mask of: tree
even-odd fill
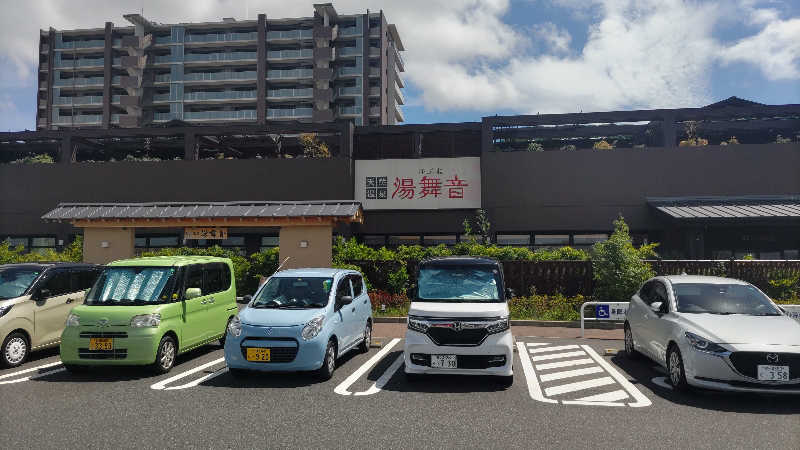
[[[614,223],[614,231],[608,240],[594,245],[592,249],[592,259],[593,275],[595,282],[594,295],[596,299],[604,301],[628,301],[643,282],[655,275],[655,273],[649,264],[644,261],[644,257],[651,257],[655,254],[654,249],[658,244],[643,245],[638,250],[632,244],[628,226],[621,215]]]
[[[328,146],[324,141],[320,141],[316,133],[302,133],[299,137],[300,144],[303,148],[303,155],[308,158],[330,158],[331,156]]]

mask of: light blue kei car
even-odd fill
[[[369,349],[372,327],[372,310],[366,287],[361,274],[353,270],[330,269],[294,269],[279,272],[270,277],[241,312],[230,321],[224,347],[225,360],[231,375],[238,376],[249,370],[260,371],[315,371],[324,380],[330,379],[335,369],[337,358],[356,348],[365,353]]]

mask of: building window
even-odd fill
[[[783,250],[783,255],[785,259],[796,259],[800,258],[800,251],[798,250]]]
[[[449,246],[455,245],[457,242],[457,235],[437,235],[429,236],[425,235],[423,239],[424,246],[436,246],[442,244]]]
[[[729,250],[717,250],[712,252],[712,258],[716,260],[725,260],[729,259],[733,256],[733,252]]]
[[[162,248],[177,247],[179,246],[179,237],[174,235],[170,236],[140,236],[135,238],[135,251],[137,255],[150,250]]]
[[[364,244],[371,247],[382,247],[386,245],[386,236],[382,235],[364,235],[361,239]]]
[[[530,246],[531,240],[531,236],[528,234],[498,234],[496,238],[496,244],[503,246]]]
[[[279,246],[279,236],[261,236],[261,243],[259,249],[261,251],[270,250],[268,249],[274,248]]]
[[[589,249],[596,243],[605,241],[609,238],[607,234],[577,234],[573,236],[573,247],[583,249]]]
[[[48,250],[56,250],[56,237],[41,236],[21,237],[15,237],[9,236],[5,239],[0,240],[0,243],[7,241],[12,249],[20,246],[23,247],[25,252],[39,253],[43,253]]]
[[[196,240],[196,246],[202,248],[207,248],[215,246],[219,246],[225,249],[234,251],[242,256],[246,253],[245,242],[245,236],[230,236],[226,239],[222,240],[200,239]]]
[[[780,251],[771,251],[767,252],[760,252],[759,255],[759,259],[764,260],[777,260],[782,259]]]
[[[420,245],[420,236],[410,236],[407,235],[403,236],[388,236],[388,245],[394,247],[402,245],[410,246],[411,245]]]
[[[534,240],[534,249],[560,247],[569,245],[569,235],[565,234],[561,235],[556,235],[536,234]]]

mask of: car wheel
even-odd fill
[[[359,349],[362,353],[367,353],[369,350],[371,342],[371,324],[368,322],[365,328],[363,342],[360,344]]]
[[[27,339],[25,335],[19,332],[15,332],[8,335],[0,348],[0,361],[3,367],[9,368],[13,368],[18,366],[25,362],[29,355],[29,348]]]
[[[333,341],[329,341],[328,345],[325,352],[325,357],[322,365],[317,374],[321,380],[325,381],[331,378],[335,369],[336,361],[336,347]]]
[[[221,338],[219,340],[221,346],[224,348],[227,335],[227,331],[232,319],[233,318],[229,318],[227,322]]]
[[[626,322],[624,326],[624,334],[625,356],[630,359],[636,360],[641,358],[641,354],[635,350],[633,337],[632,335],[632,331],[629,324]]]
[[[175,340],[171,336],[167,335],[161,339],[158,349],[155,362],[152,367],[155,372],[161,374],[169,372],[172,368],[175,362],[177,351]]]
[[[668,351],[667,357],[669,378],[674,390],[684,392],[690,389],[685,376],[685,369],[680,351],[676,345],[671,345]]]
[[[230,368],[229,366],[228,371],[233,378],[240,379],[245,378],[248,374],[249,373],[245,370],[236,368]]]
[[[503,389],[507,389],[511,387],[513,384],[514,379],[513,375],[509,376],[498,376],[497,379],[497,385],[503,388]]]

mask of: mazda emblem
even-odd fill
[[[107,327],[109,324],[109,319],[105,318],[104,318],[97,320],[96,325],[99,327]]]
[[[454,331],[459,332],[462,330],[462,323],[460,322],[454,322],[452,328]]]
[[[770,353],[766,355],[766,360],[771,363],[777,363],[779,359],[779,355],[774,353]]]
[[[272,327],[267,327],[266,329],[266,333],[267,335],[271,335],[272,333]]]

